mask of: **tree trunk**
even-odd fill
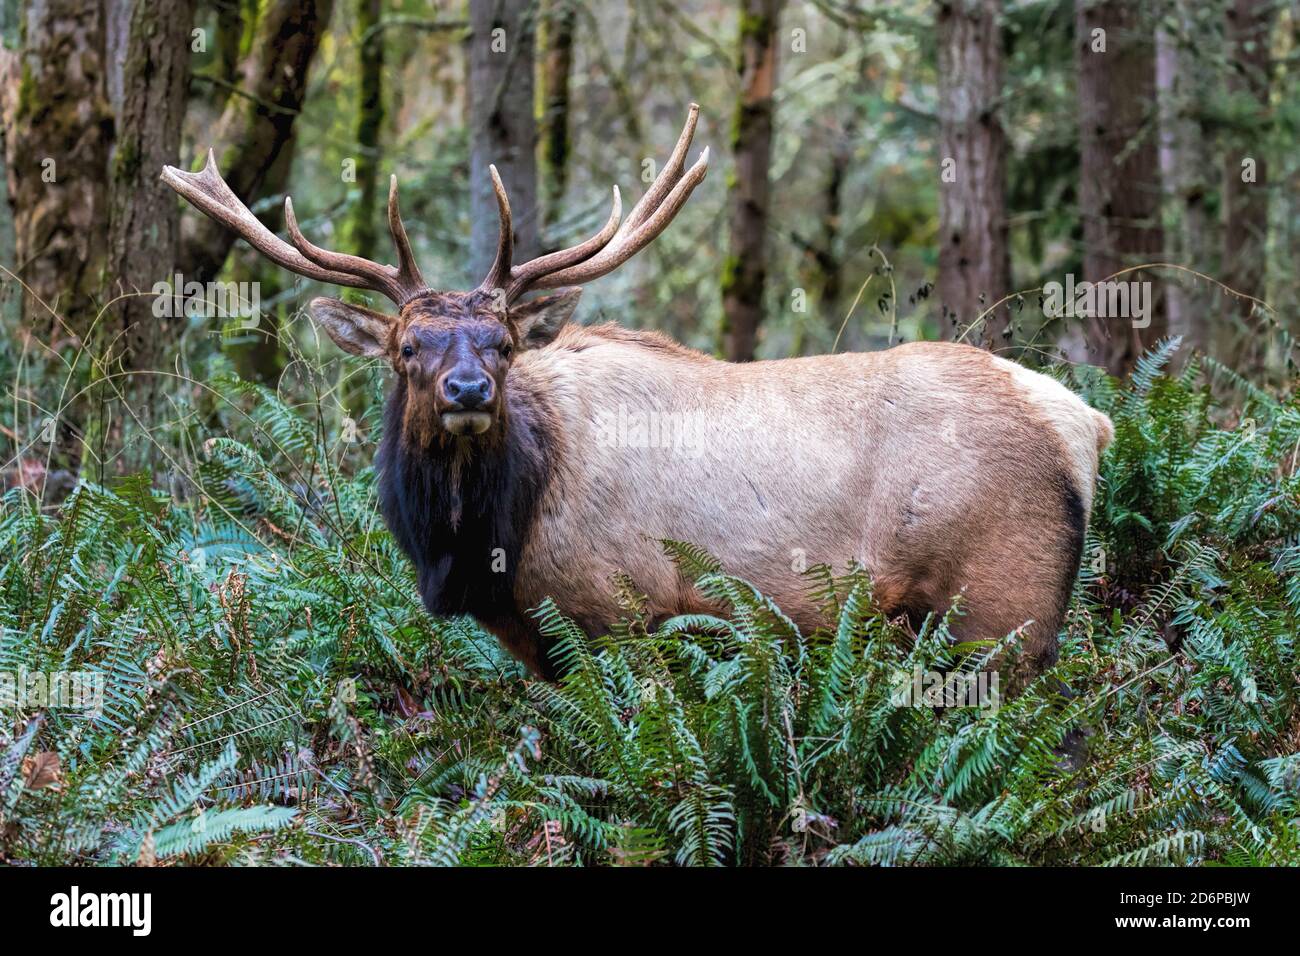
[[[237,85],[241,45],[244,33],[245,17],[245,7],[250,6],[250,0],[212,0],[217,12],[214,60],[215,78],[221,82],[211,84],[211,101],[215,108],[221,108],[229,97],[231,88]],[[250,16],[256,17],[256,0],[251,0]]]
[[[539,253],[536,154],[537,132],[534,110],[534,6],[532,0],[470,0],[469,72],[468,89],[470,116],[470,200],[471,234],[470,264],[474,281],[487,274],[496,253],[498,232],[497,202],[487,166],[495,164],[509,196],[515,235],[515,260],[523,261]]]
[[[942,156],[940,175],[939,275],[938,292],[946,319],[956,325],[968,324],[1011,291],[1005,201],[1006,177],[1006,137],[998,114],[1002,83],[1001,0],[948,0],[939,4],[937,26]],[[1004,304],[975,330],[986,344],[1003,345],[1009,336],[1010,307]]]
[[[754,358],[762,315],[766,272],[766,246],[770,205],[770,170],[777,61],[778,23],[782,0],[741,0],[739,35],[740,95],[733,124],[733,152],[735,168],[728,189],[729,221],[729,251],[723,267],[722,284],[723,319],[722,346],[724,357],[731,361],[748,361]]]
[[[0,327],[7,329],[17,329],[20,323],[19,310],[21,303],[21,289],[7,276],[0,274]],[[0,263],[12,267],[16,260],[12,209],[8,202],[0,203]],[[4,146],[5,126],[0,122],[0,183],[7,183],[7,176]],[[6,82],[7,77],[3,70],[3,62],[0,60],[0,84]]]
[[[294,122],[302,109],[309,68],[328,24],[333,0],[268,0],[255,28],[253,44],[240,69],[239,91],[232,92],[211,136],[211,144],[218,149],[218,165],[229,187],[248,206],[262,196],[267,173],[292,135]],[[211,281],[220,270],[236,237],[230,230],[194,210],[182,219],[183,247],[181,262],[187,281]]]
[[[541,70],[543,107],[541,138],[543,170],[542,178],[545,200],[544,222],[550,226],[561,220],[564,214],[563,206],[568,180],[569,154],[571,146],[570,125],[570,78],[572,67],[576,12],[571,0],[553,0],[546,12],[542,42],[543,53]]]
[[[827,166],[820,192],[821,201],[814,233],[807,238],[796,231],[791,233],[791,241],[803,252],[799,271],[802,284],[815,294],[816,336],[810,344],[808,323],[804,315],[796,318],[790,352],[801,356],[810,346],[815,348],[824,329],[837,330],[840,324],[843,271],[841,230],[843,226],[843,187],[852,166],[854,151],[860,136],[861,117],[855,100],[850,97],[849,116],[829,133],[832,141],[828,144],[806,143],[805,147],[813,157],[825,151]]]
[[[108,195],[105,172],[114,128],[107,93],[105,61],[106,28],[103,3],[84,0],[48,0],[27,6],[21,51],[5,54],[2,89],[8,194],[13,210],[16,273],[29,290],[22,296],[21,321],[28,332],[55,351],[86,345],[97,316],[107,254]],[[90,363],[83,356],[69,382],[68,406],[60,411],[50,454],[55,467],[75,475],[81,459],[81,432],[87,402],[73,398],[84,386]]]
[[[1215,274],[1218,252],[1214,244],[1215,226],[1207,212],[1206,200],[1211,188],[1206,173],[1216,164],[1207,133],[1199,117],[1200,106],[1211,98],[1217,77],[1202,67],[1198,59],[1208,51],[1196,17],[1196,0],[1173,0],[1169,16],[1156,31],[1156,65],[1160,131],[1159,162],[1172,233],[1165,238],[1174,262],[1203,273]],[[1165,278],[1168,334],[1179,336],[1188,350],[1205,348],[1211,340],[1214,295],[1205,281],[1186,274],[1172,274]]]
[[[1276,5],[1272,0],[1230,0],[1227,11],[1228,87],[1233,96],[1238,123],[1230,129],[1222,198],[1224,217],[1222,281],[1233,290],[1263,300],[1269,204],[1267,168],[1263,149],[1267,134],[1271,61],[1270,48]],[[1243,360],[1254,363],[1263,350],[1250,347],[1261,327],[1250,301],[1230,297],[1229,308],[1240,321],[1218,323],[1221,333],[1214,342],[1215,357],[1234,366]]]
[[[5,157],[5,139],[9,95],[5,91],[17,88],[20,81],[21,69],[18,55],[14,51],[20,46],[21,11],[12,0],[0,0],[0,182],[7,190],[8,178]],[[22,298],[22,289],[5,274],[0,273],[0,323],[10,329],[19,329]],[[13,209],[9,201],[0,202],[0,263],[9,268],[16,268]],[[4,442],[0,440],[0,449],[4,449]],[[0,454],[12,455],[0,450]]]
[[[103,4],[84,0],[52,0],[27,6],[23,49],[12,57],[5,92],[6,157],[9,201],[13,205],[17,272],[31,292],[23,298],[22,320],[29,331],[54,347],[80,342],[95,319],[107,249],[108,200],[104,172],[113,135],[113,119],[107,96],[105,63],[105,21]]]
[[[376,225],[378,204],[381,193],[379,179],[379,149],[384,113],[382,80],[384,65],[383,32],[377,28],[382,16],[382,0],[356,0],[357,29],[360,48],[359,81],[358,92],[359,98],[355,133],[359,151],[356,163],[356,175],[359,197],[352,211],[350,226],[350,244],[352,253],[363,258],[375,260],[378,240]]]
[[[1188,248],[1193,218],[1193,209],[1187,200],[1188,181],[1195,173],[1187,164],[1191,145],[1195,142],[1194,133],[1185,114],[1189,82],[1189,75],[1179,47],[1180,29],[1161,24],[1156,31],[1156,79],[1160,134],[1158,151],[1164,196],[1171,209],[1175,232],[1167,240],[1174,260],[1196,269]],[[1171,335],[1180,335],[1188,346],[1195,347],[1198,329],[1188,302],[1190,287],[1177,277],[1170,277],[1166,303],[1168,327]],[[1180,0],[1175,0],[1174,17],[1181,26]]]
[[[241,378],[275,387],[287,363],[286,351],[279,336],[285,325],[287,304],[275,301],[293,286],[295,278],[243,242],[234,247],[232,272],[241,276],[251,276],[259,285],[261,312],[256,326],[250,328],[246,322],[223,338],[222,348]],[[284,196],[287,188],[297,140],[290,138],[275,159],[263,180],[261,191],[264,197],[271,199]],[[261,221],[276,235],[284,235],[283,200],[267,202]]]
[[[829,160],[823,188],[822,237],[814,246],[813,257],[815,262],[821,314],[825,323],[834,329],[839,321],[843,264],[837,248],[843,223],[843,187],[849,172],[859,131],[858,117],[854,115],[847,119],[842,129],[837,130],[829,151]]]
[[[147,0],[135,0],[120,9],[125,29],[123,56],[110,64],[111,84],[117,133],[109,174],[110,209],[108,263],[109,291],[114,299],[106,326],[104,365],[107,370],[153,370],[162,363],[164,346],[174,339],[178,323],[153,317],[153,297],[147,294],[155,283],[171,277],[179,238],[179,207],[174,193],[158,176],[163,165],[177,163],[186,99],[195,0],[175,0],[166,10]],[[127,377],[120,384],[129,408],[121,410],[147,428],[152,424],[158,381],[153,375]],[[124,465],[129,469],[141,463],[141,458],[129,456]]]
[[[1083,228],[1083,281],[1102,281],[1130,266],[1162,258],[1162,233],[1159,225],[1160,175],[1153,112],[1156,106],[1154,33],[1144,25],[1141,9],[1125,0],[1076,1],[1076,52],[1081,160],[1079,202]],[[1145,321],[1127,317],[1083,318],[1086,356],[1075,356],[1103,366],[1113,375],[1131,372],[1139,356],[1167,332],[1161,296],[1154,295],[1159,283],[1152,283],[1154,302]],[[1143,273],[1125,273],[1117,281],[1142,281]]]

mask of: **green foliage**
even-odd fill
[[[900,706],[899,691],[921,673],[988,674],[1014,648],[953,646],[946,619],[929,619],[918,636],[882,615],[861,569],[810,568],[807,579],[833,626],[805,635],[765,596],[689,543],[664,542],[677,566],[722,612],[651,623],[632,580],[612,581],[625,613],[610,635],[586,635],[547,601],[535,612],[568,673],[559,686],[533,681],[470,621],[431,619],[420,606],[410,570],[376,515],[372,470],[343,468],[352,452],[274,393],[224,377],[213,378],[213,415],[224,430],[174,498],[135,478],[109,488],[83,483],[55,514],[18,489],[4,496],[0,524],[0,671],[84,671],[103,678],[102,712],[22,706],[0,730],[0,859],[25,863],[745,864],[846,865],[1300,863],[1296,800],[1300,750],[1295,643],[1300,605],[1296,448],[1300,446],[1300,399],[1253,395],[1230,428],[1197,367],[1169,378],[1164,347],[1146,358],[1127,388],[1085,369],[1071,382],[1116,422],[1058,665],[1019,694],[983,707]]]

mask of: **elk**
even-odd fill
[[[399,212],[396,176],[390,180],[388,220],[398,259],[396,267],[320,248],[303,236],[286,197],[287,244],[259,223],[222,180],[211,153],[199,174],[165,167],[163,179],[198,209],[229,227],[269,259],[302,277],[377,292],[396,304],[396,316],[323,296],[309,304],[310,317],[347,353],[386,359],[394,372],[378,459],[381,509],[387,525],[415,567],[422,603],[434,615],[471,614],[535,675],[554,680],[557,671],[530,613],[547,596],[589,633],[601,633],[620,616],[610,579],[624,571],[645,595],[654,617],[712,610],[664,553],[662,539],[692,542],[772,598],[802,630],[825,623],[799,571],[820,562],[842,570],[855,561],[871,575],[876,600],[889,614],[943,613],[962,596],[955,632],[962,640],[996,640],[1018,631],[1031,674],[1055,660],[1057,635],[1080,560],[1100,455],[1112,436],[1111,422],[1055,380],[971,346],[915,342],[883,351],[732,364],[687,348],[658,333],[570,323],[583,286],[613,271],[663,232],[707,173],[708,150],[685,168],[699,109],[694,104],[668,162],[625,220],[617,185],[607,223],[585,243],[515,264],[510,203],[494,166],[490,168],[501,220],[495,261],[478,287],[468,292],[434,290],[421,277]]]

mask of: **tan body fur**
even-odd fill
[[[509,387],[547,396],[558,464],[522,553],[515,595],[523,608],[547,598],[589,627],[603,627],[618,617],[609,581],[617,571],[629,572],[658,616],[707,609],[664,554],[659,539],[675,539],[701,546],[777,602],[802,629],[822,623],[798,570],[823,562],[841,571],[856,560],[872,574],[878,598],[890,611],[943,612],[960,592],[966,612],[957,630],[966,639],[999,639],[1022,624],[1031,660],[1054,660],[1055,635],[1077,564],[1082,528],[1071,528],[1062,500],[1063,480],[1073,485],[1087,520],[1099,455],[1112,434],[1109,420],[1054,381],[974,348],[946,343],[915,343],[871,354],[844,354],[737,365],[721,362],[652,334],[568,326],[549,347],[526,353],[510,372]],[[627,448],[609,426],[620,410],[698,428],[694,440],[671,447]],[[514,646],[519,657],[533,659],[534,648]],[[524,636],[502,635],[509,645]]]

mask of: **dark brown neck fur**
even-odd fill
[[[378,457],[380,506],[389,530],[415,565],[421,597],[429,612],[440,615],[469,614],[493,629],[531,627],[523,609],[516,606],[514,586],[522,550],[553,467],[551,459],[555,444],[547,430],[553,427],[540,398],[517,388],[508,393],[506,414],[493,433],[483,439],[442,436],[425,447],[414,447],[403,434],[402,426],[408,394],[405,380],[399,380],[388,400],[385,412],[385,430]]]

